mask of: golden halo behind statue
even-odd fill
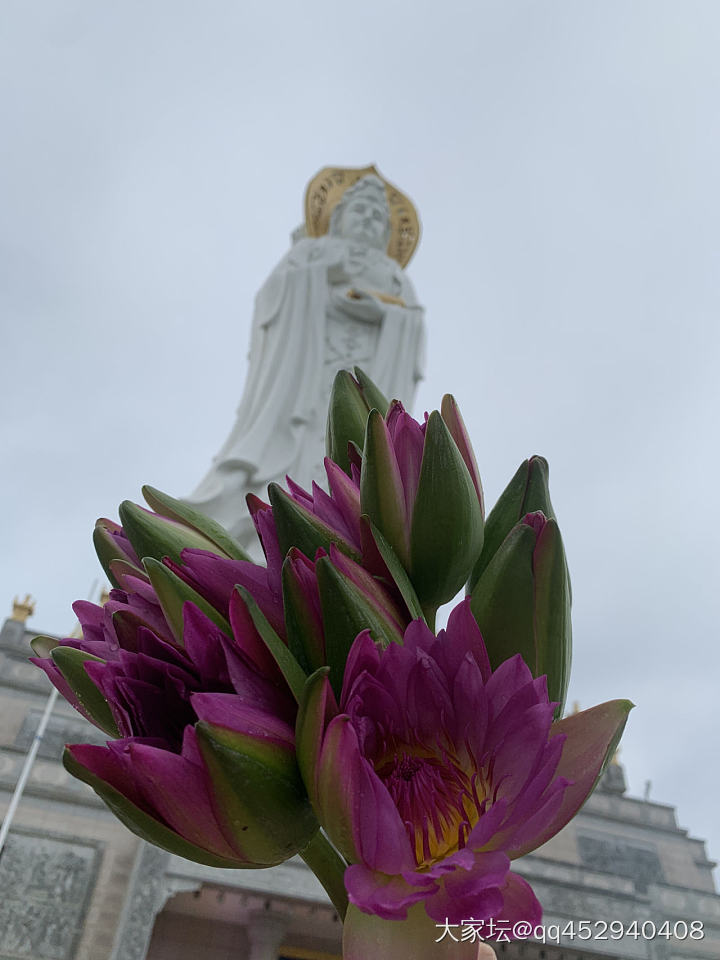
[[[409,262],[419,241],[420,225],[417,213],[410,199],[383,177],[374,165],[361,168],[327,167],[318,172],[308,184],[305,196],[305,226],[307,235],[311,237],[322,236],[328,232],[332,212],[346,190],[363,177],[373,174],[384,183],[390,214],[391,233],[386,252],[404,268]]]

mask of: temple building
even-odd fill
[[[0,859],[0,960],[191,960],[341,960],[341,925],[320,884],[299,859],[269,870],[227,870],[204,867],[166,853],[138,839],[114,817],[88,786],[68,776],[59,759],[65,742],[104,742],[104,737],[60,698],[55,705]],[[531,883],[545,910],[544,925],[567,931],[558,942],[498,942],[494,947],[501,960],[603,960],[718,960],[720,956],[720,902],[703,842],[679,827],[673,806],[628,795],[623,768],[615,761],[579,815],[551,841],[515,866]],[[37,632],[26,627],[33,605],[19,602],[0,630],[0,812],[4,817],[51,690],[46,676],[28,662],[30,640]],[[446,930],[442,950],[452,960],[454,940],[470,934],[467,929]],[[626,935],[613,940],[618,927],[610,922],[621,922]]]

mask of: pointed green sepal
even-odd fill
[[[268,493],[272,508],[281,553],[284,557],[292,547],[297,548],[310,559],[314,558],[319,548],[328,551],[331,543],[335,543],[340,550],[355,559],[359,559],[357,552],[334,530],[319,519],[302,505],[298,503],[276,483],[271,483],[268,487]]]
[[[506,659],[519,653],[534,673],[535,662],[534,633],[534,592],[532,557],[536,539],[534,530],[526,524],[517,524],[496,553],[471,594],[471,610],[479,626],[489,655],[491,667],[494,671]]]
[[[364,441],[369,411],[374,408],[380,411],[383,416],[387,413],[389,402],[376,385],[359,367],[355,367],[353,376],[346,370],[339,371],[334,380],[330,399],[326,435],[326,450],[328,456],[350,476],[351,449],[362,449]]]
[[[306,674],[291,651],[274,630],[248,590],[240,585],[236,585],[236,589],[244,601],[254,625],[276,663],[296,700],[299,702],[306,680]]]
[[[340,695],[348,653],[356,637],[365,629],[369,629],[373,640],[385,647],[394,642],[402,643],[402,637],[393,624],[368,598],[359,587],[337,569],[328,557],[319,557],[315,564],[324,624],[326,657],[330,672],[330,682],[336,697]]]
[[[132,584],[128,583],[128,578],[135,578],[146,583],[150,583],[149,578],[143,568],[136,566],[128,561],[121,560],[117,559],[110,562],[109,567],[111,573],[119,585],[121,589],[131,592],[135,592],[136,588]]]
[[[112,521],[102,518],[96,522],[93,532],[93,543],[99,561],[111,585],[116,588],[123,588],[112,566],[115,561],[121,561],[129,566],[133,570],[137,569],[130,556],[124,553],[114,537],[108,531],[113,528],[119,531],[120,527]],[[143,575],[140,569],[139,574]]]
[[[309,797],[315,811],[319,813],[316,778],[318,761],[325,728],[329,722],[337,713],[337,706],[328,679],[330,667],[324,666],[308,677],[300,700],[296,723],[296,750],[297,762]]]
[[[39,658],[45,659],[51,656],[52,650],[59,646],[59,641],[52,637],[42,635],[38,635],[29,642],[35,656]]]
[[[543,519],[538,512],[536,523],[540,531],[526,522],[516,524],[492,558],[471,593],[471,609],[482,633],[493,669],[512,656],[520,654],[534,676],[547,675],[549,699],[559,704],[555,716],[561,716],[568,684],[571,654],[570,600],[564,552],[556,521]]]
[[[142,490],[143,496],[150,507],[157,514],[190,527],[210,541],[216,550],[233,559],[246,561],[251,560],[249,556],[221,525],[183,501],[172,497],[148,485],[143,485]]]
[[[485,516],[484,497],[481,479],[474,452],[461,414],[456,399],[450,394],[445,394],[441,403],[441,415],[451,434],[455,443],[458,448],[471,476],[481,508],[481,513],[484,521]]]
[[[464,585],[481,551],[483,542],[483,527],[482,512],[473,481],[461,454],[439,412],[434,410],[428,419],[420,474],[411,524],[409,575],[423,610],[435,612],[440,605],[452,599]]]
[[[559,703],[555,716],[562,716],[569,683],[572,653],[571,603],[567,565],[560,531],[554,519],[549,519],[538,537],[533,557],[533,565],[535,580],[535,601],[534,624],[538,674],[547,674],[549,699]]]
[[[379,410],[383,417],[387,414],[390,404],[390,402],[382,392],[366,373],[360,367],[354,366],[354,373],[365,401],[368,411],[373,408]]]
[[[512,528],[528,513],[540,511],[549,519],[556,519],[550,498],[549,487],[549,469],[547,461],[543,457],[534,456],[522,463],[508,484],[485,521],[485,532],[482,552],[472,572],[468,585],[469,593]]]
[[[113,739],[121,736],[106,699],[87,674],[83,665],[87,662],[107,662],[72,646],[59,645],[50,650],[50,655],[65,680],[72,689],[83,711],[90,716],[95,724]]]
[[[307,845],[319,827],[300,776],[292,745],[278,742],[263,742],[257,737],[205,722],[196,724],[198,743],[213,785],[213,793],[216,800],[216,814],[225,834],[233,839],[233,845],[252,861],[270,866],[283,862]]]
[[[218,554],[217,546],[204,535],[186,525],[151,512],[129,501],[124,501],[119,508],[119,514],[123,529],[139,558],[151,557],[158,560],[168,557],[177,563],[181,562],[181,553],[185,548],[205,550]]]
[[[348,446],[350,442],[362,445],[369,408],[356,381],[347,370],[339,370],[335,377],[330,398],[326,434],[326,455],[340,466],[344,472],[350,476],[350,460],[348,454]]]
[[[142,839],[169,852],[195,862],[215,867],[235,868],[246,865],[214,855],[185,840],[165,825],[136,806],[113,787],[92,773],[76,760],[67,748],[63,755],[63,764],[71,775],[88,784],[105,803],[113,813],[129,830]]]
[[[232,636],[232,630],[227,620],[204,598],[160,561],[151,557],[146,557],[143,561],[144,566],[169,626],[175,639],[179,645],[183,645],[183,634],[184,630],[183,609],[185,603],[190,602],[194,604],[228,636]]]
[[[284,617],[289,649],[305,673],[310,673],[324,664],[324,637],[322,623],[305,586],[300,579],[295,564],[303,561],[294,561],[294,548],[289,553],[282,565],[282,586]]]
[[[385,420],[377,409],[372,409],[368,418],[364,445],[360,484],[361,511],[368,516],[390,545],[402,564],[407,568],[409,561],[409,522],[405,501],[405,495],[400,471]]]
[[[425,619],[425,615],[416,593],[405,569],[389,543],[367,515],[361,515],[361,522],[369,532],[380,556],[406,605],[411,619]]]

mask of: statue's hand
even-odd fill
[[[365,291],[349,288],[336,301],[341,310],[355,318],[370,322],[379,322],[384,318],[386,311],[385,307],[379,298],[373,294]]]

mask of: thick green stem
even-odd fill
[[[342,920],[344,920],[348,905],[348,900],[343,878],[346,864],[320,829],[304,850],[300,851],[300,855],[322,884]]]

